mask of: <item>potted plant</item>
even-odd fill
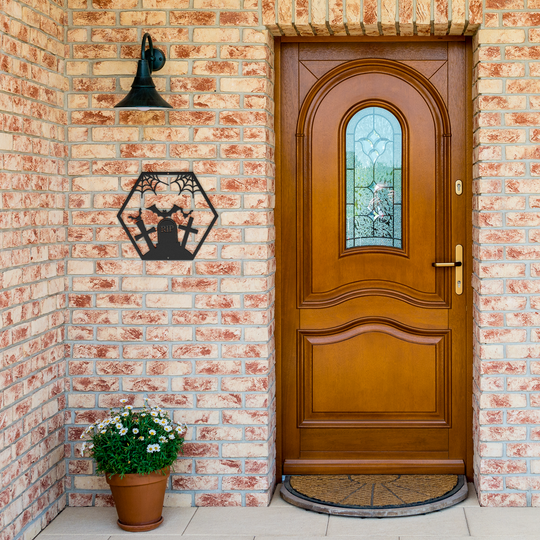
[[[130,532],[147,531],[157,528],[163,521],[162,510],[167,482],[171,468],[181,450],[187,429],[185,424],[178,425],[172,422],[167,412],[158,407],[150,406],[146,398],[144,408],[136,410],[123,399],[119,410],[111,409],[109,417],[93,424],[84,431],[80,438],[89,440],[82,444],[82,453],[87,452],[95,459],[97,472],[105,474],[106,480],[111,489],[118,515],[118,526]]]

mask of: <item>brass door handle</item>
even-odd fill
[[[455,262],[436,262],[432,263],[432,267],[456,267],[455,276],[455,291],[457,295],[461,295],[463,292],[463,249],[462,245],[457,244],[455,250]]]

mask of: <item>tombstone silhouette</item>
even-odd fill
[[[151,260],[192,260],[195,256],[185,248],[189,237],[190,232],[195,234],[199,231],[191,227],[192,217],[188,222],[187,226],[178,226],[173,219],[166,217],[161,220],[157,226],[157,233],[158,237],[155,249],[151,250],[143,256],[144,259]],[[182,243],[179,242],[178,235],[179,228],[184,231]]]

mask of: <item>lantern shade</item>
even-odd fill
[[[154,84],[151,76],[152,70],[157,70],[162,68],[165,62],[164,55],[159,51],[154,51],[151,38],[147,33],[143,38],[141,54],[141,58],[138,62],[137,71],[130,91],[127,96],[118,103],[115,108],[135,109],[139,110],[172,109],[173,107],[159,95]],[[145,51],[145,42],[148,37],[150,47],[149,51]]]

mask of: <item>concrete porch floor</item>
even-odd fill
[[[38,536],[37,540],[123,540],[129,534],[140,540],[259,540],[271,540],[277,537],[281,540],[331,539],[340,540],[458,540],[466,538],[508,540],[540,540],[540,508],[481,508],[478,503],[473,485],[469,483],[469,498],[460,504],[448,509],[425,515],[399,518],[365,519],[321,515],[291,506],[279,497],[279,485],[268,508],[164,508],[164,524],[156,530],[146,533],[127,533],[116,526],[116,513],[114,508],[67,508]]]

